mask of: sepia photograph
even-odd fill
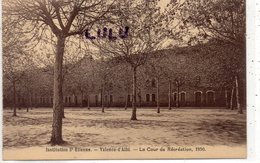
[[[246,88],[246,0],[240,0],[86,0],[2,0],[2,46],[3,128],[3,160],[85,160],[100,159],[104,160],[119,159],[180,159],[203,158],[247,158],[247,99]]]

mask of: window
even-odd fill
[[[150,100],[150,94],[146,94],[146,102],[149,102]]]
[[[180,94],[181,98],[181,103],[184,103],[185,101],[185,93],[183,92]]]
[[[201,80],[200,76],[196,76],[196,82],[198,85],[201,81]]]
[[[152,79],[151,84],[152,87],[156,87],[156,83],[155,79]]]
[[[181,62],[179,63],[184,63],[185,61],[185,57],[184,56],[180,56],[179,61]]]
[[[150,81],[148,78],[145,83],[147,87],[148,85],[149,87]]]
[[[75,103],[77,106],[78,101],[77,103],[77,96],[75,96]]]
[[[215,102],[214,97],[214,92],[212,91],[208,91],[207,94],[207,105],[209,106],[213,106],[214,104],[214,100]]]
[[[112,90],[113,88],[113,83],[109,83],[109,89]]]
[[[67,95],[65,98],[65,103],[69,102],[68,101]]]
[[[95,97],[96,107],[98,104],[98,95],[95,95]]]
[[[174,93],[174,101],[177,101],[177,93]]]
[[[128,95],[128,102],[131,102],[131,95]]]
[[[109,101],[108,100],[108,98],[106,94],[105,96],[105,102]]]
[[[153,102],[157,101],[155,100],[156,98],[155,94],[152,94],[152,102]]]
[[[110,103],[113,103],[113,95],[110,95]]]
[[[69,96],[68,98],[68,102],[70,103],[71,102],[71,98]]]
[[[196,93],[195,91],[195,105],[199,107],[201,106],[202,100],[202,92],[197,91]]]

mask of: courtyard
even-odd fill
[[[142,108],[137,110],[137,121],[130,121],[131,109],[125,110],[122,108],[114,108],[106,109],[104,114],[99,108],[92,108],[90,111],[85,108],[65,108],[65,119],[63,119],[63,139],[67,142],[66,146],[82,146],[89,147],[112,146],[122,145],[123,146],[148,146],[187,146],[192,145],[221,146],[229,146],[233,147],[246,145],[246,113],[237,115],[237,111],[228,110],[223,108],[182,108],[169,110],[163,107],[160,114],[156,113],[155,108]],[[3,113],[3,143],[4,149],[18,149],[32,147],[44,147],[50,139],[52,127],[52,108],[35,108],[26,113],[26,110],[17,110],[18,117],[12,117],[12,111],[5,109]]]

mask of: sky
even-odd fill
[[[36,46],[35,50],[32,55],[33,55],[35,62],[37,62],[39,67],[45,67],[46,65],[47,64],[52,65],[54,61],[54,57],[55,49],[52,45],[45,42],[41,42],[40,44]],[[84,54],[78,54],[81,53],[85,53],[83,52],[79,52],[79,49],[82,48],[87,48],[85,47],[89,45],[89,43],[85,41],[83,37],[81,38],[74,39],[76,40],[70,39],[71,40],[74,42],[73,45],[70,46],[70,49],[67,49],[66,52],[64,59],[65,64],[68,61],[66,60],[70,60],[74,61],[79,59],[79,58],[84,56]],[[159,5],[163,10],[166,6],[170,1],[171,0],[162,0],[159,3]],[[93,48],[89,47],[91,51],[93,51]],[[169,42],[164,43],[167,44],[169,44]],[[48,31],[47,34],[48,36]]]

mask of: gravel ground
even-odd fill
[[[155,108],[137,109],[137,115],[138,121],[130,121],[131,109],[125,110],[121,108],[114,108],[106,109],[105,113],[101,113],[101,109],[97,108],[89,110],[86,108],[65,108],[65,115],[66,117],[63,121],[63,138],[69,146],[80,146],[93,147],[121,145],[128,146],[138,146],[142,145],[147,146],[187,146],[192,145],[221,146],[237,147],[241,146],[245,147],[246,143],[246,113],[241,115],[234,111],[218,108],[185,108],[169,110],[162,108],[161,113],[157,114]],[[18,110],[17,117],[12,117],[12,111],[5,109],[3,116],[3,145],[4,149],[16,149],[46,146],[46,143],[50,140],[52,120],[52,108],[36,108],[27,112],[24,110]]]

